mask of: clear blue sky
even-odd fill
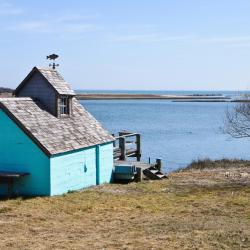
[[[44,66],[49,65],[44,57],[50,53],[58,53],[60,57],[60,71],[68,82],[76,89],[146,89],[187,90],[194,89],[205,90],[232,89],[237,90],[250,88],[250,0],[244,0],[77,0],[45,0],[41,1],[21,0],[0,0],[0,32],[1,72],[0,85],[4,86],[15,87],[35,65]]]

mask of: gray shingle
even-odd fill
[[[54,88],[59,94],[66,95],[75,95],[75,92],[71,89],[69,85],[57,71],[51,68],[44,68],[36,67],[36,68],[47,80]]]
[[[73,113],[71,117],[63,118],[58,118],[52,115],[43,108],[40,103],[29,98],[0,98],[0,108],[1,108],[14,119],[37,144],[50,155],[61,153],[68,151],[75,150],[100,144],[115,140],[114,139],[91,114],[87,112],[77,100],[73,97]]]

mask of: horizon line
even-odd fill
[[[250,89],[94,89],[88,88],[80,89],[78,88],[73,90],[78,91],[232,91],[236,92],[243,91],[250,91]]]

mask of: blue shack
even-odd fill
[[[7,195],[11,192],[14,195],[48,196],[59,195],[67,192],[84,188],[90,186],[104,183],[108,183],[112,180],[113,160],[113,143],[114,139],[89,112],[85,110],[75,97],[75,93],[55,69],[34,67],[33,69],[15,90],[13,98],[0,98],[0,195]]]

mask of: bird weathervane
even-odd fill
[[[51,60],[54,62],[48,65],[54,69],[57,69],[55,68],[59,66],[59,64],[56,64],[55,61],[59,56],[55,54],[50,54],[52,55],[47,56],[47,60]]]

